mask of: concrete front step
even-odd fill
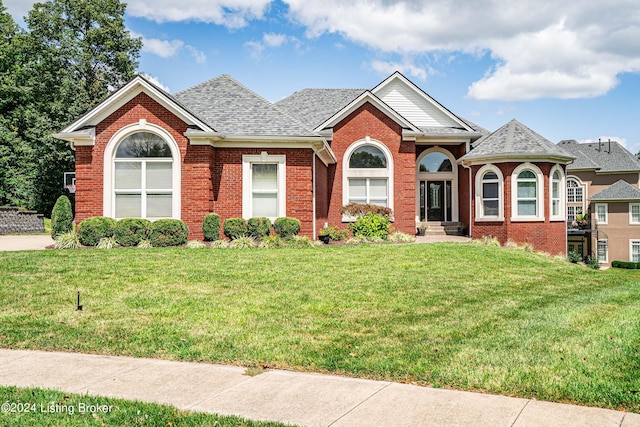
[[[426,235],[461,235],[462,223],[456,222],[427,222]]]

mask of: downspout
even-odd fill
[[[472,236],[473,212],[472,205],[474,200],[473,193],[474,190],[472,186],[472,171],[470,166],[468,167],[464,166],[468,169],[469,181],[469,225],[468,229],[470,238]]]
[[[317,235],[316,230],[316,155],[315,151],[312,151],[312,230],[312,239],[315,240]]]

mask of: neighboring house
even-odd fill
[[[568,250],[576,252],[584,257],[589,255],[597,257],[602,265],[609,265],[613,260],[628,261],[640,261],[640,161],[620,144],[614,141],[591,143],[579,143],[574,140],[561,141],[558,145],[576,157],[575,161],[567,167],[567,226]]]
[[[417,223],[441,226],[467,227],[472,236],[495,235],[503,244],[509,239],[555,254],[566,252],[565,202],[564,198],[565,170],[574,157],[515,120],[492,134],[452,113],[398,72],[393,74],[373,89],[305,89],[272,104],[225,74],[171,96],[141,77],[137,77],[92,110],[54,136],[71,142],[76,152],[76,222],[92,216],[161,218],[170,217],[185,220],[191,231],[190,238],[202,238],[201,223],[206,212],[217,212],[223,220],[232,217],[297,217],[302,223],[301,234],[313,237],[326,225],[346,226],[352,219],[341,215],[341,207],[352,202],[380,204],[392,208],[394,229],[415,235]]]

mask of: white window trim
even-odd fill
[[[600,263],[608,263],[608,253],[609,249],[608,244],[608,240],[606,239],[598,239],[596,243],[596,257]],[[605,259],[603,261],[599,257],[599,243],[601,242],[606,242],[606,243]]]
[[[633,221],[633,217],[632,212],[633,206],[640,206],[640,203],[629,203],[629,224],[632,225],[640,225],[640,221]]]
[[[566,177],[567,199],[567,203],[571,203],[571,204],[575,205],[579,203],[584,207],[585,199],[587,198],[586,191],[586,187],[579,178],[575,176],[570,175]],[[569,180],[575,181],[578,185],[577,189],[579,187],[582,191],[582,200],[578,202],[574,201],[572,202],[568,200],[568,187],[569,189],[568,182]]]
[[[544,184],[544,176],[538,167],[531,163],[527,162],[515,168],[511,176],[511,222],[536,221],[544,221],[544,199],[545,201],[544,193],[545,189]],[[518,175],[524,170],[530,170],[535,174],[537,187],[536,192],[536,200],[537,210],[535,215],[528,216],[518,215],[518,204],[517,189]]]
[[[140,119],[139,122],[125,126],[116,132],[112,137],[105,148],[103,168],[104,168],[103,191],[103,216],[115,218],[115,152],[120,142],[133,133],[142,131],[156,134],[166,142],[171,150],[172,158],[172,219],[181,219],[181,158],[178,145],[170,133],[163,128],[157,125],[148,122],[144,119]]]
[[[491,164],[487,164],[478,170],[475,177],[475,221],[497,221],[501,222],[504,221],[504,179],[501,170],[497,167]],[[488,172],[492,172],[496,174],[498,178],[498,193],[499,205],[498,216],[485,216],[483,206],[483,175]]]
[[[564,173],[562,169],[559,165],[555,165],[551,170],[549,177],[549,213],[551,221],[566,221],[567,216],[566,201],[567,197],[566,194],[566,182]],[[553,177],[556,171],[559,173],[559,208],[557,216],[553,214]]]
[[[631,262],[635,262],[637,261],[633,261],[633,244],[636,243],[640,245],[640,240],[638,239],[630,239],[629,242],[629,261]]]
[[[596,203],[594,207],[595,218],[597,222],[598,225],[608,225],[608,216],[609,218],[608,211],[608,203]],[[598,207],[600,206],[604,206],[605,214],[605,219],[606,220],[602,221],[598,212]]]
[[[252,194],[252,164],[277,164],[278,184],[278,211],[276,217],[268,217],[272,222],[279,217],[286,217],[286,155],[270,155],[264,151],[259,155],[242,155],[242,215],[244,219],[249,219],[253,217]]]
[[[366,138],[355,142],[350,145],[345,152],[342,163],[342,206],[349,204],[349,178],[387,178],[387,205],[392,211],[392,216],[394,212],[394,163],[392,154],[385,144],[376,140],[372,140],[368,135]],[[375,147],[381,150],[385,156],[387,161],[387,169],[378,168],[358,169],[349,167],[349,160],[354,151],[361,147],[368,145]],[[353,221],[356,219],[349,216],[343,215],[342,222]]]

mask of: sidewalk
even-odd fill
[[[0,251],[36,250],[41,249],[45,249],[46,247],[54,244],[53,238],[46,234],[40,234],[36,235],[0,235]]]
[[[430,388],[394,383],[315,374],[270,370],[253,377],[245,375],[245,368],[219,365],[79,354],[0,349],[0,385],[57,389],[65,392],[114,397],[168,404],[182,409],[238,416],[250,419],[276,421],[305,426],[492,426],[557,426],[640,427],[640,414],[483,394]]]

